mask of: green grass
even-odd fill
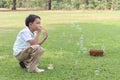
[[[120,75],[120,54],[119,50],[120,46],[120,11],[116,12],[92,11],[44,11],[36,11],[38,12],[32,11],[34,12],[0,12],[0,65],[0,80],[119,80],[120,78],[119,73]],[[27,15],[32,14],[30,13],[39,15],[42,19],[42,25],[46,26],[48,30],[49,36],[49,37],[43,46],[46,50],[44,54],[41,59],[41,62],[39,66],[41,68],[45,68],[46,71],[43,73],[28,73],[26,69],[21,69],[18,63],[18,62],[13,55],[12,48],[17,35],[20,29],[21,30],[24,26],[24,20]],[[89,50],[92,49],[101,49],[102,44],[106,45],[105,46],[105,51],[104,56],[100,57],[93,57],[89,56]],[[80,50],[79,40],[81,36],[82,34],[84,38],[83,41],[84,47],[87,48],[87,52],[83,53],[81,49]],[[54,69],[52,70],[48,70],[47,67],[50,63],[54,65]],[[98,69],[99,73],[97,76],[95,73],[96,69],[97,71]]]

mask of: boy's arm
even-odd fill
[[[28,40],[28,42],[32,45],[39,44],[37,45],[42,45],[44,43],[48,36],[47,30],[45,28],[41,27],[42,28],[38,29],[37,33],[34,39],[32,40]],[[42,34],[44,34],[44,36],[40,42],[38,42],[41,31],[42,30],[46,31]]]
[[[32,40],[28,40],[28,42],[32,45],[38,44],[39,37],[42,29],[43,28],[39,27],[38,28],[35,38]]]
[[[40,33],[40,31],[37,31],[37,33],[34,39],[32,40],[28,40],[28,42],[32,45],[33,45],[37,44],[39,39]]]
[[[47,31],[43,33],[44,35],[44,36],[40,42],[37,43],[40,45],[42,45],[48,37],[48,35]]]

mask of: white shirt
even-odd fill
[[[27,26],[26,28],[22,29],[17,36],[16,40],[13,47],[13,53],[14,51],[13,55],[16,56],[24,49],[30,46],[30,42],[29,44],[28,40],[31,40],[35,38],[36,34],[31,32]]]

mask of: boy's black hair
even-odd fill
[[[32,22],[34,22],[36,18],[42,19],[38,16],[33,14],[31,14],[26,18],[25,23],[25,24],[28,28],[29,27],[29,23]]]

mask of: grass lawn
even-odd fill
[[[119,80],[120,78],[120,48],[120,16],[120,12],[118,11],[114,12],[94,11],[42,11],[30,11],[26,12],[0,12],[0,80]],[[40,68],[44,68],[46,71],[43,73],[28,73],[26,69],[21,69],[18,63],[18,62],[13,55],[12,49],[13,45],[14,42],[19,31],[20,30],[25,27],[24,22],[25,18],[30,14],[35,14],[39,15],[42,19],[42,25],[46,26],[48,30],[49,36],[47,40],[43,45],[42,47],[44,47],[46,51],[45,52],[41,59],[41,62],[39,66]],[[92,49],[100,49],[104,47],[105,51],[104,56],[100,57],[93,57],[89,56],[89,50]],[[48,64],[53,64],[54,68],[53,70],[47,70]]]

